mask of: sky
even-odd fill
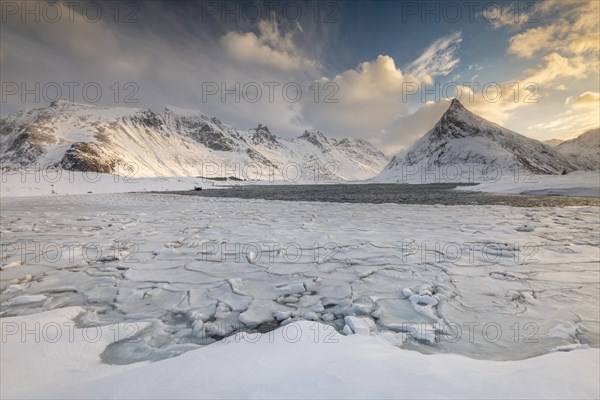
[[[44,107],[57,98],[105,106],[148,108],[159,113],[167,106],[196,110],[243,130],[266,124],[276,136],[297,137],[306,129],[316,129],[332,137],[356,137],[368,140],[390,155],[408,146],[433,126],[449,105],[448,98],[457,97],[471,111],[517,132],[539,140],[572,138],[600,125],[600,1],[592,0],[497,2],[459,1],[349,1],[345,2],[287,1],[246,2],[218,1],[123,1],[119,2],[85,1],[70,2],[2,1],[0,32],[0,79],[2,86],[1,113],[2,117],[22,109]]]

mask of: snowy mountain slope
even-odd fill
[[[404,181],[416,181],[425,183],[449,181],[478,181],[495,179],[508,174],[513,175],[520,171],[535,174],[558,174],[567,173],[578,169],[574,163],[551,147],[536,140],[525,137],[486,120],[469,111],[455,98],[448,109],[435,126],[412,146],[393,157],[389,164],[375,180],[395,182]]]
[[[556,147],[557,151],[566,156],[575,164],[582,169],[589,170],[596,170],[600,169],[600,128],[596,128],[585,132],[576,138],[563,142]]]
[[[552,147],[555,147],[564,142],[562,139],[552,138],[554,139],[550,139],[542,142]]]
[[[284,180],[295,182],[322,181],[326,178],[346,180],[366,179],[375,175],[388,163],[386,156],[366,141],[354,139],[331,140],[319,132],[307,132],[295,139],[281,139],[272,134],[267,127],[259,124],[257,128],[246,131],[239,131],[201,113],[169,106],[160,114],[147,110],[124,108],[108,108],[56,100],[47,108],[22,111],[0,120],[0,165],[5,166],[36,167],[57,166],[67,169],[141,176],[192,176],[219,177],[234,176],[241,179]]]

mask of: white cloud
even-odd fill
[[[257,65],[270,67],[284,71],[290,71],[304,69],[308,68],[313,69],[317,67],[318,62],[303,57],[294,43],[292,32],[281,33],[275,17],[268,20],[263,20],[258,23],[259,35],[252,32],[243,33],[239,32],[229,32],[222,37],[220,41],[226,53],[235,60],[241,63],[249,63]],[[302,32],[301,27],[297,24],[298,31]]]
[[[531,94],[529,90],[525,89],[522,85],[516,86],[511,83],[500,84],[487,92],[484,92],[481,87],[472,90],[471,87],[463,86],[459,86],[458,92],[458,96],[462,104],[471,111],[492,122],[503,125],[510,119],[514,110],[527,103],[528,98]]]
[[[534,82],[541,85],[554,81],[559,78],[573,78],[582,79],[588,76],[589,71],[589,65],[583,57],[564,57],[557,53],[551,53],[544,57],[543,58],[543,63],[539,67],[526,70],[527,77],[525,79],[529,82]]]
[[[574,97],[566,97],[565,104],[569,107],[566,111],[555,116],[549,121],[545,121],[528,127],[528,130],[533,132],[540,131],[551,131],[553,136],[562,139],[570,139],[578,136],[586,131],[600,126],[600,93],[596,92],[586,91]]]
[[[380,55],[375,60],[359,64],[356,69],[347,70],[331,79],[323,78],[315,83],[322,89],[322,94],[331,93],[337,88],[337,93],[332,97],[338,102],[334,103],[323,102],[325,96],[320,96],[319,101],[314,101],[313,96],[305,96],[303,104],[303,117],[312,124],[331,135],[340,136],[357,136],[368,137],[384,128],[387,123],[397,115],[406,113],[406,106],[402,101],[402,89],[407,77],[398,69],[390,56]]]
[[[550,0],[535,4],[535,17],[537,21],[529,21],[524,12],[516,16],[510,11],[515,9],[515,3],[504,7],[503,15],[492,22],[493,28],[508,27],[513,31],[522,31],[511,35],[506,53],[531,62],[532,66],[521,71],[512,82],[518,82],[519,96],[514,98],[514,83],[511,89],[510,82],[501,85],[503,93],[499,102],[486,101],[479,93],[468,107],[473,111],[498,124],[517,126],[531,135],[540,138],[572,136],[574,130],[580,132],[584,129],[598,124],[597,117],[572,107],[560,114],[549,112],[541,103],[554,107],[562,102],[566,92],[576,84],[597,75],[600,50],[598,19],[599,4],[596,0],[572,1],[567,2]],[[582,107],[583,98],[579,103],[575,95],[567,101],[567,106]],[[524,86],[533,82],[539,90],[536,94],[531,96]],[[532,125],[534,118],[546,120]],[[595,89],[598,84],[592,81],[589,86]],[[535,98],[540,102],[536,105]]]
[[[600,92],[595,92],[587,91],[577,96],[573,97],[567,97],[565,104],[567,105],[571,105],[574,107],[591,107],[598,108],[600,105]]]
[[[253,128],[259,123],[266,124],[275,133],[284,137],[297,136],[310,125],[299,123],[299,105],[283,101],[281,86],[287,82],[299,82],[304,90],[317,75],[307,77],[297,72],[233,62],[223,50],[219,35],[198,22],[194,14],[186,11],[185,7],[169,8],[158,2],[149,2],[140,9],[139,23],[115,24],[111,15],[92,24],[75,11],[73,23],[65,17],[56,23],[35,23],[23,24],[17,16],[2,25],[2,80],[25,83],[29,89],[39,82],[40,86],[55,82],[63,89],[63,99],[70,95],[63,82],[76,82],[73,101],[86,102],[82,95],[82,87],[89,82],[100,84],[102,96],[96,105],[149,108],[160,113],[167,103],[190,109],[196,109],[241,129]],[[238,102],[230,95],[222,102],[221,89],[223,83],[228,88],[255,82],[277,82],[281,85],[275,89],[275,102],[268,102],[268,91],[264,85],[261,100],[255,103],[242,99]],[[259,30],[264,44],[284,53],[300,56],[301,52],[290,34],[282,34],[276,25],[263,24]],[[21,102],[21,95],[9,96],[9,102],[2,104],[2,116],[21,109],[48,106],[44,96],[37,100],[33,95],[26,96],[27,103]],[[216,83],[219,93],[202,100],[203,83]],[[127,82],[133,82],[138,91],[129,98],[137,103],[125,103],[124,99],[133,92],[124,87]],[[311,34],[312,25],[304,28],[306,34]],[[67,10],[63,10],[62,16],[68,16]],[[186,3],[194,11],[194,5]]]
[[[539,10],[540,17],[548,17],[550,22],[543,25],[528,29],[511,37],[507,53],[531,60],[540,55],[546,63],[530,73],[534,78],[547,82],[564,77],[571,77],[582,78],[591,73],[598,73],[600,49],[598,16],[600,12],[600,3],[596,0],[563,2],[551,1],[539,3]]]
[[[436,40],[425,49],[418,58],[408,65],[405,69],[411,74],[417,76],[429,83],[433,82],[433,77],[438,76],[447,76],[458,64],[460,59],[456,54],[462,41],[462,36],[461,32],[454,32],[454,33]]]
[[[432,82],[433,77],[447,74],[460,62],[456,53],[461,40],[461,32],[456,32],[435,41],[423,51],[417,59],[409,64],[405,72],[397,67],[393,58],[386,55],[380,55],[374,60],[361,63],[354,69],[347,70],[331,79],[323,78],[317,82],[322,88],[326,84],[332,84],[339,89],[335,97],[339,101],[333,104],[313,101],[309,99],[303,103],[302,115],[304,120],[332,136],[352,136],[366,138],[382,145],[387,153],[392,153],[412,142],[434,124],[443,112],[438,111],[448,105],[437,105],[425,104],[414,114],[408,115],[407,99],[408,85],[418,85]]]
[[[401,150],[410,146],[419,138],[432,128],[448,108],[450,103],[445,101],[439,102],[428,102],[421,106],[416,112],[406,115],[397,117],[388,124],[381,133],[380,138],[373,142],[379,146],[383,152],[389,155],[393,155],[397,153]]]
[[[482,14],[485,19],[492,25],[493,29],[497,29],[505,27],[512,29],[517,29],[525,23],[532,23],[537,21],[536,15],[538,10],[538,5],[535,3],[512,3],[503,7],[501,7],[497,4],[492,3],[486,7]]]
[[[543,122],[531,126],[527,129],[532,132],[539,131],[550,131],[553,133],[550,136],[565,140],[576,137],[589,130],[600,126],[600,116],[597,110],[581,109],[573,108],[555,116],[551,121]]]

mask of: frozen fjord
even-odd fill
[[[244,330],[267,331],[296,319],[319,320],[348,333],[345,316],[362,316],[374,320],[374,330],[382,331],[393,343],[425,352],[453,352],[476,358],[499,360],[521,359],[543,354],[561,346],[585,343],[598,348],[599,239],[597,207],[521,208],[490,206],[424,206],[315,203],[203,198],[160,194],[116,194],[17,199],[3,199],[2,230],[3,253],[0,300],[4,317],[78,305],[86,311],[78,318],[79,325],[134,322],[139,329],[135,342],[118,342],[109,346],[102,355],[105,362],[120,364],[171,357]]]

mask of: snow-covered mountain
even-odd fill
[[[397,154],[375,180],[385,182],[428,182],[488,181],[497,179],[508,174],[517,177],[520,172],[534,174],[562,174],[576,170],[577,166],[568,158],[542,142],[526,137],[486,120],[467,110],[457,99],[453,99],[450,106],[435,126],[409,148]]]
[[[542,142],[552,147],[555,147],[564,142],[563,141],[562,139],[552,138],[554,139],[549,139]]]
[[[600,128],[596,128],[585,132],[576,138],[563,142],[556,147],[557,151],[566,156],[581,169],[592,170],[600,170]]]
[[[242,179],[278,180],[311,182],[331,179],[352,180],[369,178],[380,172],[388,162],[386,156],[365,140],[328,138],[318,131],[308,131],[294,139],[283,139],[272,134],[266,126],[259,125],[254,129],[239,131],[199,112],[167,107],[161,114],[148,110],[125,108],[108,108],[59,100],[44,108],[22,111],[0,119],[0,162],[2,166],[38,167],[57,166],[71,170],[103,172],[140,176],[175,176],[234,177]]]

